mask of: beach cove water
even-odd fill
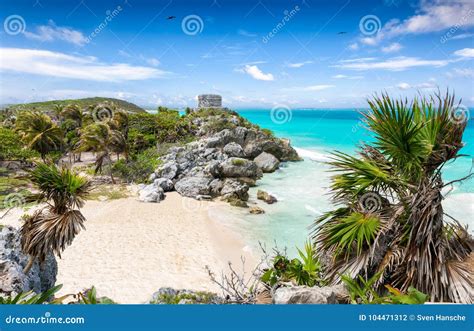
[[[311,225],[316,217],[333,208],[329,200],[330,168],[323,162],[328,160],[329,152],[336,150],[352,154],[362,142],[372,140],[370,134],[363,126],[360,113],[356,110],[318,109],[297,109],[277,114],[268,109],[240,109],[239,114],[256,124],[273,131],[276,136],[290,139],[292,144],[304,160],[300,162],[292,162],[284,163],[279,170],[271,174],[266,174],[258,183],[258,187],[250,189],[250,202],[258,204],[267,213],[260,215],[250,215],[247,209],[237,208],[222,210],[211,210],[212,216],[237,231],[252,250],[258,249],[259,242],[264,243],[268,249],[276,245],[280,248],[286,247],[290,256],[295,256],[296,246],[301,247],[309,237]],[[445,212],[468,225],[472,233],[474,225],[474,180],[470,180],[455,185],[444,201]],[[470,171],[473,163],[472,158],[474,154],[474,124],[471,118],[464,135],[465,146],[461,152],[470,155],[445,166],[444,180],[447,181],[466,176]],[[256,200],[256,192],[260,188],[277,197],[278,202],[271,206]]]

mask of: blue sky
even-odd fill
[[[195,106],[197,95],[203,93],[220,93],[227,106],[236,108],[284,106],[293,107],[343,108],[366,106],[365,99],[375,92],[386,91],[391,94],[411,97],[417,93],[432,93],[438,89],[452,88],[468,107],[474,105],[474,0],[433,1],[387,0],[367,1],[345,0],[319,1],[248,1],[226,0],[184,1],[173,0],[157,1],[134,0],[102,1],[16,0],[0,2],[3,23],[0,32],[0,104],[9,103],[95,96],[119,97],[154,109],[158,104],[178,107]]]

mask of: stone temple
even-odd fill
[[[222,98],[220,95],[212,94],[203,94],[198,96],[198,108],[222,108]]]

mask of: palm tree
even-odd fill
[[[30,172],[29,177],[32,183],[36,186],[40,193],[36,198],[39,202],[47,202],[48,206],[37,211],[31,216],[27,218],[21,229],[21,246],[23,251],[31,257],[24,271],[28,273],[36,258],[42,263],[49,253],[53,252],[60,256],[62,251],[69,245],[84,226],[85,218],[79,209],[83,207],[85,198],[89,193],[91,188],[90,182],[65,168],[59,168],[55,165],[50,165],[42,163],[37,165],[35,169]]]
[[[313,241],[318,248],[319,256],[332,256],[328,269],[328,277],[335,283],[340,282],[340,275],[347,274],[354,278],[360,275],[368,279],[375,275],[379,275],[374,289],[381,290],[383,284],[390,284],[406,292],[412,286],[428,294],[432,300],[473,303],[472,273],[469,269],[467,260],[472,252],[473,242],[466,229],[442,210],[442,189],[454,182],[444,184],[441,176],[444,164],[460,156],[458,152],[463,147],[462,138],[467,122],[458,119],[454,114],[458,110],[453,97],[448,92],[444,98],[438,94],[430,98],[415,99],[410,105],[407,100],[395,101],[385,94],[369,101],[370,111],[363,114],[365,123],[374,136],[374,142],[361,147],[356,157],[335,151],[330,164],[336,173],[333,177],[331,187],[333,199],[340,207],[323,215],[314,222]]]
[[[24,143],[26,143],[28,147],[39,152],[44,162],[45,158],[45,155],[54,150],[59,150],[62,144],[62,130],[52,121],[50,117],[45,114],[35,111],[22,111],[18,117],[15,126],[21,137]]]
[[[79,150],[84,151],[88,150],[97,153],[95,173],[97,173],[102,171],[103,166],[106,162],[111,163],[111,153],[113,152],[118,153],[127,151],[127,144],[121,132],[111,129],[107,124],[100,122],[94,123],[87,126],[82,130]],[[115,184],[115,180],[113,176],[112,168],[110,166],[110,176],[113,184]]]

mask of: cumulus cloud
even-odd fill
[[[405,82],[400,83],[396,86],[401,90],[416,89],[436,89],[437,87],[434,80],[430,80],[430,81],[424,83],[412,85]]]
[[[26,49],[16,48],[0,48],[0,71],[8,71],[39,75],[83,80],[116,82],[134,80],[141,80],[162,77],[169,73],[155,68],[139,66],[132,66],[128,64],[121,63],[107,64],[99,62],[97,58],[86,56],[73,56],[62,53],[45,50]]]
[[[264,73],[255,65],[245,65],[243,69],[242,70],[253,78],[257,80],[269,81],[273,81],[274,80],[274,76],[270,73]]]
[[[43,25],[36,28],[36,32],[32,32],[26,31],[23,32],[24,36],[30,39],[36,40],[44,42],[51,42],[57,40],[68,42],[80,46],[84,46],[87,42],[87,38],[79,31],[66,27],[62,27],[58,26],[51,20],[49,20],[48,25]]]

